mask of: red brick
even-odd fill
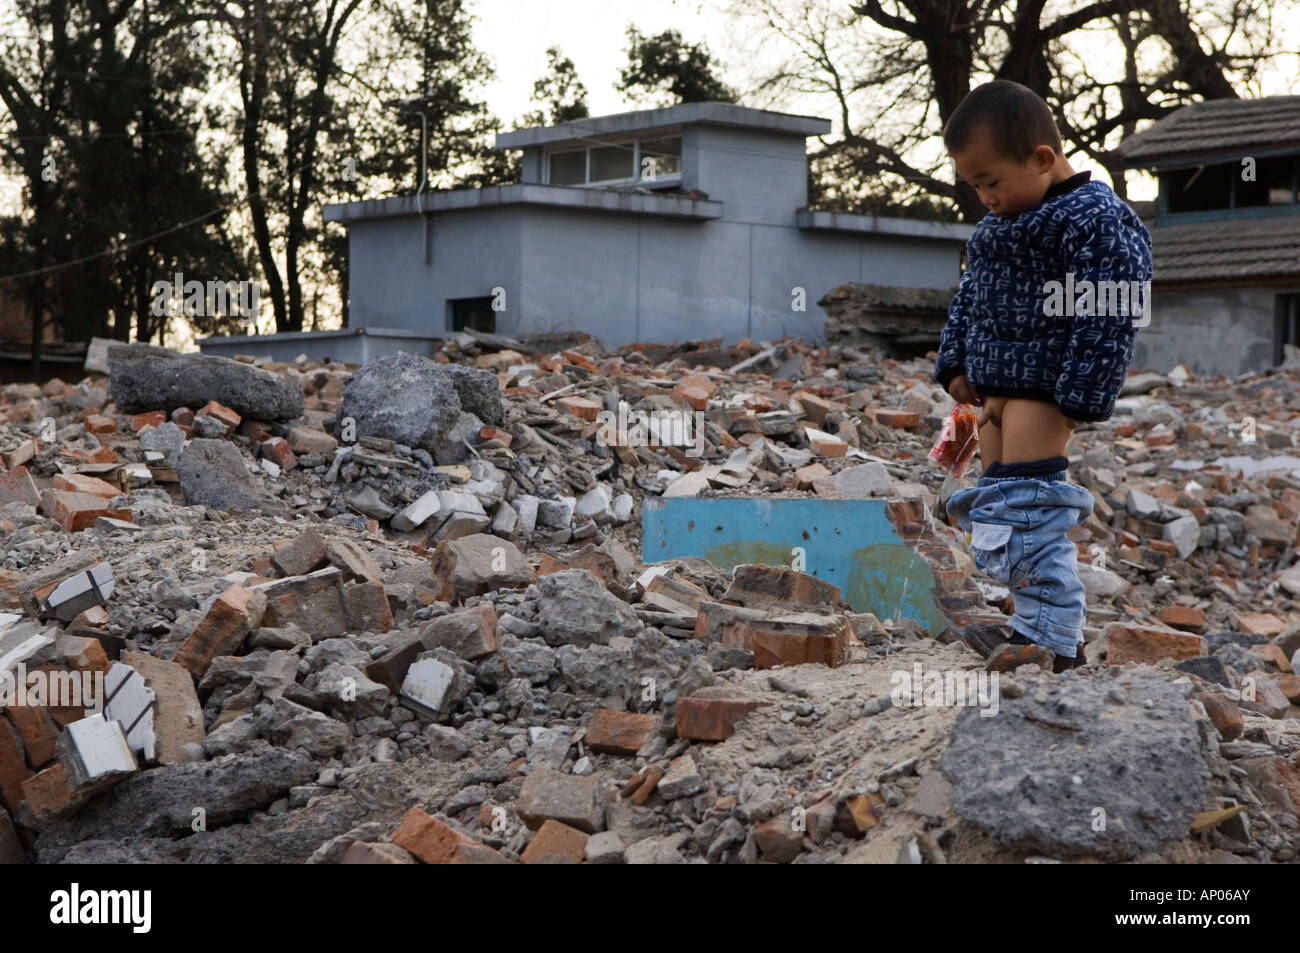
[[[721,642],[727,646],[744,649],[754,654],[754,668],[761,669],[804,664],[822,664],[835,668],[847,659],[851,627],[846,617],[825,614],[791,613],[754,620],[741,620],[723,625]]]
[[[1250,646],[1250,651],[1272,665],[1279,671],[1287,674],[1291,673],[1291,667],[1288,658],[1280,646],[1273,642]]]
[[[61,490],[48,490],[41,496],[41,512],[59,523],[66,532],[77,532],[90,528],[101,515],[130,522],[132,514],[130,508],[110,508],[103,497]]]
[[[292,470],[298,466],[297,458],[288,442],[282,437],[270,437],[259,444],[262,457],[270,460],[278,465],[283,470]]]
[[[774,863],[790,863],[802,852],[803,833],[794,829],[791,815],[784,812],[761,823],[754,828],[753,835],[764,860]]]
[[[597,420],[602,406],[599,402],[579,397],[561,397],[556,400],[557,404],[561,406],[571,414],[579,419],[591,421]]]
[[[28,775],[24,754],[20,738],[17,732],[5,718],[0,717],[0,801],[11,814],[24,798],[22,784]]]
[[[671,392],[671,397],[678,402],[686,404],[693,410],[700,411],[706,410],[710,399],[717,388],[713,385],[705,386],[696,382],[689,383],[683,382],[676,385]]]
[[[171,421],[179,427],[192,427],[193,425],[195,414],[192,409],[183,406],[173,410],[171,416]]]
[[[228,434],[241,424],[242,418],[237,412],[211,399],[196,415],[196,417],[211,417],[221,421],[227,428]]]
[[[1284,696],[1288,698],[1292,703],[1300,704],[1300,675],[1296,674],[1287,674],[1279,678],[1277,683]]]
[[[85,463],[113,463],[118,461],[118,455],[111,447],[101,446],[91,453],[77,448],[66,448],[61,451],[61,456],[74,461]]]
[[[37,440],[33,439],[25,439],[15,449],[1,453],[0,458],[5,468],[12,470],[21,466],[32,459],[39,451]]]
[[[88,433],[106,433],[111,434],[117,431],[117,423],[110,417],[100,414],[91,414],[83,420],[83,428]]]
[[[159,410],[135,415],[132,422],[132,428],[133,432],[138,433],[147,427],[158,427],[167,421],[167,412]]]
[[[1285,631],[1286,625],[1282,620],[1272,614],[1264,613],[1239,613],[1235,615],[1235,620],[1238,630],[1244,633],[1262,635],[1267,638],[1271,638]]]
[[[708,741],[721,741],[731,737],[742,720],[751,712],[771,703],[757,700],[688,697],[678,699],[675,709],[677,737]]]
[[[846,456],[848,444],[836,437],[825,437],[809,436],[809,444],[814,455],[823,458],[840,458]]]
[[[521,855],[521,861],[525,864],[553,864],[582,863],[590,835],[552,819],[548,819],[542,824]]]
[[[1197,692],[1190,697],[1202,703],[1223,741],[1231,741],[1239,737],[1244,729],[1244,721],[1242,713],[1235,703],[1218,693],[1206,692]]]
[[[426,864],[457,864],[510,863],[507,859],[494,850],[459,832],[417,807],[412,807],[392,836],[393,843],[406,850]]]
[[[120,488],[101,479],[82,474],[56,474],[52,480],[52,485],[55,490],[62,490],[107,499],[122,495]]]
[[[920,414],[916,412],[893,409],[876,408],[872,411],[878,423],[898,428],[907,429],[918,427],[921,421]]]
[[[234,585],[221,594],[195,630],[181,647],[174,660],[197,677],[203,676],[216,656],[233,654],[253,629],[259,626],[266,606],[266,594]]]
[[[58,731],[43,708],[31,705],[16,705],[6,709],[7,715],[21,737],[29,766],[34,770],[41,768],[54,758],[56,745],[58,738]]]
[[[482,443],[491,440],[499,440],[505,447],[509,447],[513,439],[513,435],[507,431],[497,428],[486,426],[480,429],[479,439]]]
[[[49,815],[73,805],[73,796],[66,770],[61,761],[28,778],[22,785],[23,795],[29,807],[38,817]]]
[[[586,746],[599,753],[631,756],[636,754],[659,723],[659,716],[652,714],[638,714],[602,708],[596,711],[587,727],[584,742]]]
[[[1153,663],[1162,658],[1172,658],[1178,661],[1204,655],[1204,640],[1199,636],[1156,627],[1134,626],[1111,623],[1108,629],[1107,656],[1109,664],[1116,665],[1129,662]]]
[[[1158,612],[1156,617],[1170,627],[1186,631],[1199,633],[1203,631],[1205,626],[1204,612],[1201,608],[1175,605],[1165,607]]]

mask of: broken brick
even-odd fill
[[[520,857],[521,861],[527,864],[582,863],[587,843],[591,835],[552,819],[547,819],[534,835]]]
[[[50,490],[41,495],[41,512],[60,524],[66,532],[79,532],[91,527],[98,518],[105,517],[130,521],[132,514],[130,508],[110,508],[103,497],[81,493],[58,490]]]
[[[20,736],[29,766],[34,770],[39,770],[55,757],[55,750],[58,737],[58,730],[43,708],[33,705],[13,705],[6,710],[7,714]]]
[[[147,427],[156,427],[160,426],[167,421],[167,412],[159,410],[137,414],[133,417],[132,424],[132,428],[133,432],[138,433]]]
[[[604,708],[595,711],[587,727],[584,742],[590,749],[599,753],[629,756],[635,755],[659,724],[659,716],[652,714],[639,714]]]
[[[235,584],[223,592],[213,603],[207,614],[176,654],[175,661],[196,677],[202,677],[218,655],[232,655],[252,630],[260,625],[268,602],[266,594],[259,589],[251,590]]]
[[[1151,664],[1165,658],[1180,660],[1193,658],[1204,654],[1204,640],[1199,636],[1176,631],[1149,627],[1124,625],[1120,623],[1111,623],[1107,630],[1107,660],[1109,664],[1116,665],[1131,662]]]
[[[496,851],[451,827],[417,807],[412,807],[392,836],[393,843],[406,850],[426,864],[462,864],[507,863],[511,862]]]
[[[269,437],[258,445],[263,458],[271,460],[284,471],[292,470],[298,466],[298,460],[287,440],[281,437]]]
[[[233,432],[240,424],[242,416],[235,411],[213,400],[197,412],[196,417],[210,417],[218,420],[226,426],[228,433]]]
[[[81,474],[56,474],[51,481],[54,489],[61,490],[109,499],[122,495],[120,488],[97,478]]]
[[[1204,611],[1200,608],[1177,605],[1171,605],[1163,608],[1155,615],[1158,619],[1173,628],[1196,633],[1203,632],[1205,625]]]
[[[740,722],[751,712],[770,703],[760,700],[694,697],[678,698],[675,708],[677,737],[705,741],[723,741],[732,736]]]

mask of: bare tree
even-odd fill
[[[778,66],[757,76],[753,92],[778,100],[811,93],[831,97],[838,115],[838,138],[824,138],[816,159],[815,196],[831,208],[879,210],[924,207],[939,213],[954,208],[967,220],[978,220],[986,211],[971,188],[940,175],[948,161],[937,136],[972,86],[991,79],[1010,79],[1032,88],[1052,106],[1068,149],[1084,151],[1123,181],[1114,147],[1142,121],[1157,119],[1194,99],[1234,97],[1263,61],[1275,52],[1269,3],[1259,0],[1210,0],[1192,7],[1186,0],[1105,0],[1064,12],[1043,0],[867,0],[845,10],[829,0],[746,0],[731,7],[733,16],[761,20],[761,40],[776,40],[787,55]],[[1125,53],[1124,69],[1115,75],[1091,76],[1087,45],[1115,41]]]

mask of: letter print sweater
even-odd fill
[[[1022,397],[1056,403],[1067,417],[1085,422],[1109,419],[1133,355],[1133,343],[1149,293],[1152,270],[1150,234],[1134,211],[1104,183],[1092,182],[1086,170],[1051,187],[1038,206],[1005,219],[991,212],[979,222],[967,246],[968,262],[942,333],[933,379],[946,388],[951,378],[964,373],[975,390],[984,395]]]

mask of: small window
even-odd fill
[[[1297,160],[1293,156],[1265,158],[1257,160],[1254,172],[1254,181],[1241,180],[1236,183],[1237,190],[1236,205],[1240,207],[1260,207],[1292,204],[1293,171]],[[1243,166],[1241,175],[1246,171]]]
[[[639,176],[644,180],[651,181],[660,177],[681,173],[681,137],[668,139],[645,140],[640,143],[640,161]]]
[[[551,153],[549,158],[550,164],[550,183],[556,185],[580,185],[586,182],[586,159],[587,151],[583,149],[574,151]]]
[[[451,313],[451,330],[456,331],[472,330],[487,333],[495,333],[495,313],[492,308],[493,297],[489,296],[476,298],[454,299],[448,301]]]
[[[1164,180],[1168,198],[1168,211],[1172,213],[1221,209],[1229,208],[1233,176],[1240,174],[1238,165],[1217,164],[1167,173]]]
[[[633,174],[633,143],[628,143],[615,146],[595,147],[591,148],[590,171],[590,182],[598,182],[631,178]]]

